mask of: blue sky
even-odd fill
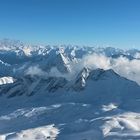
[[[33,43],[52,44],[66,44],[89,45],[97,45],[106,46],[108,45],[120,48],[136,48],[140,47],[140,0],[0,0],[0,38],[18,39],[22,41]]]

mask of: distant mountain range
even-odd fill
[[[103,48],[88,47],[82,46],[73,46],[67,45],[69,46],[64,45],[58,46],[42,46],[28,45],[23,43],[19,41],[5,39],[0,41],[0,66],[1,64],[0,71],[0,76],[4,76],[8,75],[13,76],[15,70],[23,68],[23,70],[27,69],[30,65],[40,65],[44,68],[48,70],[52,68],[52,67],[56,67],[60,72],[66,72],[70,71],[70,64],[78,62],[82,58],[87,55],[93,54],[94,53],[98,54],[102,54],[108,57],[114,58],[115,59],[120,57],[121,56],[126,58],[130,60],[138,59],[139,61],[140,57],[140,51],[136,49],[127,50],[117,49],[111,47]]]

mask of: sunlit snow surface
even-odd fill
[[[140,116],[139,112],[140,100],[140,87],[134,82],[128,80],[118,75],[111,70],[103,71],[105,70],[98,69],[90,72],[85,68],[77,77],[73,83],[68,83],[68,85],[63,84],[64,80],[57,78],[48,81],[37,78],[26,77],[21,81],[17,81],[9,86],[5,86],[5,85],[1,87],[1,93],[7,92],[6,94],[2,94],[0,98],[0,138],[3,140],[72,140],[117,140],[140,139]],[[58,89],[54,92],[49,92],[49,89]],[[22,91],[22,95],[18,94]],[[9,95],[14,95],[11,97],[7,96]],[[84,84],[82,83],[84,78]],[[31,94],[33,90],[34,94]]]
[[[92,104],[75,103],[73,102],[69,103],[55,104],[46,106],[43,101],[44,106],[38,107],[32,107],[16,109],[10,109],[10,107],[7,107],[7,111],[4,111],[0,118],[0,140],[58,140],[95,140],[93,139],[100,140],[117,140],[140,139],[140,113],[136,113],[122,110],[120,109],[112,103],[108,105],[95,108]],[[20,105],[23,106],[23,100]],[[15,107],[14,103],[12,107]],[[18,101],[17,104],[20,104]]]
[[[14,81],[15,81],[13,77],[1,77],[0,80],[0,85],[7,84],[14,83]]]
[[[71,84],[71,82],[67,85],[63,84],[64,80],[58,78],[48,83],[48,81],[37,78],[26,77],[23,81],[16,82],[10,85],[10,87],[4,85],[3,90],[1,88],[1,93],[6,92],[6,94],[2,94],[0,98],[0,136],[1,140],[70,140],[127,140],[140,139],[140,108],[139,110],[140,102],[140,89],[139,85],[134,82],[128,80],[118,75],[111,70],[106,71],[99,69],[89,72],[88,70],[84,69],[77,77]],[[48,92],[52,88],[56,88],[57,90],[53,92]],[[19,95],[20,91],[23,91],[22,95]],[[11,97],[7,95],[15,95]],[[34,94],[28,94],[33,92],[33,90]],[[82,83],[84,78],[84,84]],[[30,82],[28,81],[30,78]]]
[[[55,140],[57,135],[58,135],[59,131],[59,130],[52,125],[47,125],[49,126],[45,126],[31,129],[23,130],[19,132],[15,133],[15,132],[0,136],[0,139],[2,140],[6,140],[4,139],[9,140],[47,140],[45,139]]]

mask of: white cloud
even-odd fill
[[[127,59],[126,57],[122,57],[122,56],[116,59],[111,58],[104,55],[98,54],[100,55],[96,54],[92,54],[94,55],[85,56],[81,62],[83,62],[82,65],[84,67],[88,67],[94,69],[99,68],[106,69],[104,70],[108,69],[112,69],[116,72],[122,76],[123,76],[131,80],[136,81],[139,85],[140,83],[140,60],[136,59],[132,60]]]
[[[120,57],[116,59],[111,58],[104,55],[98,54],[94,54],[83,57],[78,63],[72,65],[72,69],[71,73],[67,74],[62,74],[62,73],[58,71],[56,67],[51,68],[50,72],[48,73],[44,71],[40,68],[37,66],[32,66],[30,67],[26,70],[26,74],[33,76],[36,75],[41,76],[45,77],[44,78],[49,76],[62,77],[67,78],[65,79],[70,80],[74,78],[76,78],[75,77],[83,67],[87,67],[91,69],[101,68],[106,70],[108,69],[112,69],[116,72],[122,76],[127,78],[128,79],[135,81],[140,85],[140,60],[136,59],[132,60],[130,60],[125,57]]]
[[[131,60],[126,59],[128,58],[121,57],[115,60],[114,61],[113,66],[112,64],[112,69],[113,69],[118,73],[123,76],[131,80],[135,81],[140,84],[140,60],[135,60],[137,59]]]
[[[33,76],[37,75],[38,76],[45,76],[43,75],[47,76],[47,73],[43,71],[43,70],[38,67],[40,66],[33,66],[29,67],[25,72],[25,75],[29,75]]]
[[[63,77],[67,79],[68,80],[72,79],[71,78],[71,73],[67,74],[62,74],[61,71],[60,73],[56,67],[52,67],[49,72],[44,71],[38,66],[33,66],[29,67],[25,72],[25,75],[29,75],[33,77],[34,76],[39,76],[44,78],[51,77]]]
[[[110,68],[110,58],[107,57],[103,55],[99,54],[94,54],[86,56],[85,56],[82,61],[84,67],[88,67],[93,69],[100,68],[105,69],[105,70]]]
[[[137,52],[134,57],[138,59],[140,59],[140,53],[138,52]]]

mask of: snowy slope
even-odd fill
[[[52,139],[65,140],[65,139],[72,140],[79,140],[83,139],[90,140],[94,138],[97,140],[110,139],[134,139],[132,138],[139,139],[140,137],[140,132],[139,134],[140,127],[139,123],[140,119],[139,109],[140,101],[139,103],[140,95],[140,87],[134,82],[128,80],[122,77],[117,74],[112,70],[104,70],[100,69],[92,70],[85,68],[78,74],[72,85],[71,81],[67,81],[63,78],[57,77],[59,78],[49,77],[45,79],[42,77],[31,77],[27,76],[21,79],[17,79],[14,83],[7,85],[2,86],[0,102],[0,111],[1,109],[0,124],[1,124],[0,131],[1,138],[6,139],[22,140],[31,139],[40,139],[44,140],[47,139],[54,140]],[[78,86],[81,84],[82,88]],[[83,79],[84,81],[84,87],[83,84]]]
[[[14,83],[15,79],[12,77],[3,77],[1,78],[0,79],[0,85],[7,84]]]

